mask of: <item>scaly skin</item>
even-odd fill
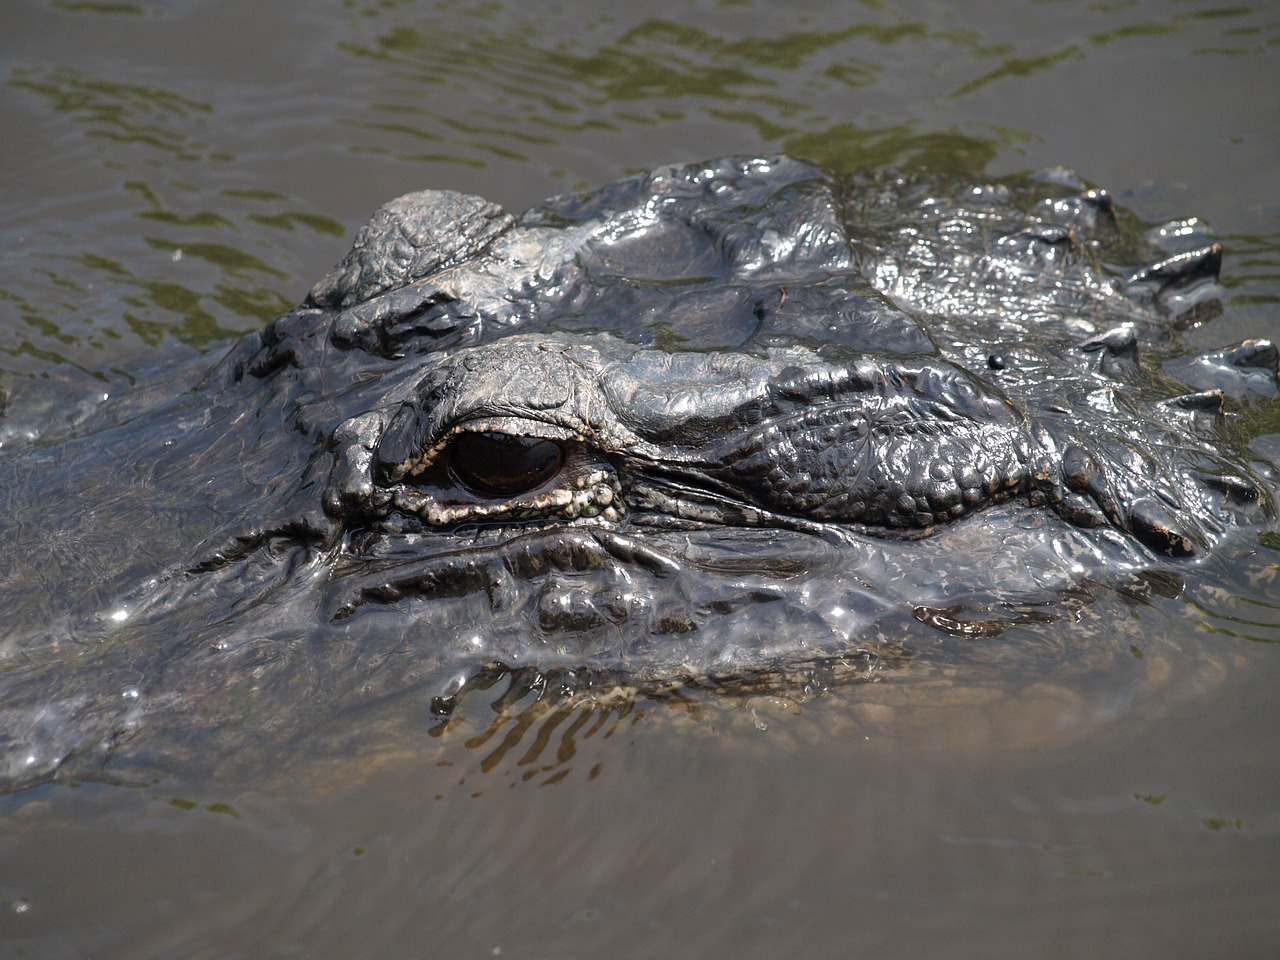
[[[1275,474],[1231,430],[1231,397],[1276,393],[1276,347],[1256,340],[1192,360],[1174,359],[1177,328],[1214,309],[1220,249],[1201,236],[1180,249],[1152,250],[1109,198],[1061,173],[1004,186],[888,173],[841,178],[787,158],[727,159],[628,179],[591,194],[554,199],[516,218],[480,198],[429,190],[387,204],[304,302],[240,343],[203,378],[184,373],[99,409],[68,436],[5,450],[0,482],[8,497],[0,532],[26,566],[0,583],[11,626],[0,637],[0,776],[9,787],[97,769],[119,750],[143,765],[234,756],[255,736],[279,744],[407,690],[439,698],[510,668],[571,692],[619,682],[644,691],[709,681],[755,691],[899,663],[925,637],[998,637],[1011,623],[1069,621],[1090,590],[1130,590],[1136,577],[1172,593],[1201,557],[1230,548],[1236,532],[1274,523]],[[1109,660],[1081,635],[1071,656],[1082,663]]]

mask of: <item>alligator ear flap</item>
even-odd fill
[[[307,304],[324,308],[345,308],[365,301],[385,291],[418,280],[479,255],[515,223],[515,219],[493,203],[479,197],[451,191],[426,190],[408,194],[383,205],[357,234],[352,249],[309,293]]]

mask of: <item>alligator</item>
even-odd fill
[[[1109,196],[1060,169],[1000,183],[890,171],[839,176],[787,157],[722,159],[634,176],[594,192],[550,199],[518,217],[479,197],[430,189],[385,204],[301,304],[237,343],[210,369],[176,368],[107,401],[24,430],[9,425],[0,466],[9,568],[0,579],[7,624],[0,640],[0,782],[13,789],[53,778],[91,775],[117,756],[218,756],[343,725],[361,708],[410,698],[446,716],[469,686],[509,673],[561,696],[621,684],[640,690],[750,678],[752,689],[816,676],[861,678],[935,634],[996,639],[1010,623],[1068,617],[1087,584],[1179,580],[1241,531],[1275,523],[1276,473],[1234,429],[1236,404],[1276,394],[1277,347],[1256,339],[1190,358],[1176,334],[1219,308],[1221,249],[1193,222],[1146,231]]]

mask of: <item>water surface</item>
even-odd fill
[[[147,785],[46,786],[0,801],[0,957],[469,956],[535,957],[806,956],[1270,956],[1280,935],[1280,699],[1280,543],[1262,537],[1246,572],[1207,564],[1194,588],[1166,602],[1133,605],[1126,676],[1080,688],[961,668],[909,684],[885,683],[815,700],[709,698],[686,707],[647,703],[565,713],[527,699],[488,722],[483,691],[465,721],[446,730],[418,703],[419,740],[360,755],[273,766],[252,777],[171,776]],[[897,164],[991,175],[1065,164],[1152,223],[1198,216],[1226,246],[1224,311],[1188,333],[1187,344],[1206,349],[1248,336],[1280,336],[1280,17],[1270,5],[1154,2],[995,4],[919,2],[400,3],[14,2],[0,44],[0,124],[7,132],[0,188],[0,397],[8,423],[51,423],[67,398],[119,392],[164,365],[210,358],[300,298],[378,203],[425,185],[480,193],[517,211],[547,195],[603,184],[635,170],[722,154],[786,151],[845,170]],[[1241,427],[1257,435],[1280,433],[1273,407],[1257,406]]]

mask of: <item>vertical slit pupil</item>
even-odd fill
[[[448,453],[449,470],[454,479],[464,487],[476,493],[499,496],[511,496],[540,486],[557,473],[564,461],[560,445],[553,440],[493,432],[467,432],[459,435],[450,442]]]

